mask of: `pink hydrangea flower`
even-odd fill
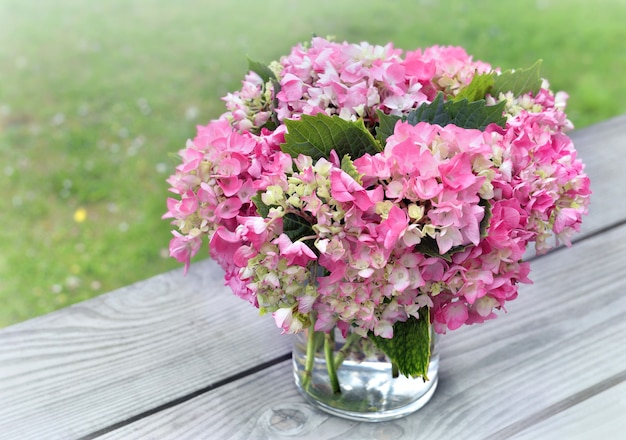
[[[521,260],[530,242],[540,252],[546,252],[557,241],[569,245],[587,210],[590,195],[589,180],[566,131],[573,128],[564,111],[568,95],[552,92],[544,79],[538,93],[486,95],[488,106],[504,102],[504,128],[493,124],[482,130],[399,120],[378,153],[351,157],[355,172],[349,172],[335,150],[318,161],[303,154],[295,159],[281,150],[287,129],[284,121],[320,113],[350,121],[361,120],[369,131],[376,134],[380,113],[402,117],[441,94],[445,102],[459,95],[477,75],[500,72],[485,62],[474,60],[463,48],[438,46],[406,52],[389,45],[340,43],[317,37],[308,44],[296,45],[289,54],[268,65],[274,79],[248,72],[238,90],[224,97],[226,111],[217,119],[197,128],[197,135],[178,153],[182,161],[168,179],[171,194],[164,217],[171,219],[175,229],[170,245],[170,255],[185,264],[185,271],[207,236],[211,255],[225,270],[225,282],[235,294],[272,316],[282,332],[295,333],[313,324],[316,331],[351,330],[365,336],[370,332],[386,338],[393,338],[393,324],[418,316],[421,308],[428,307],[434,329],[439,333],[491,319],[517,296],[519,283],[529,283],[530,264]],[[294,236],[299,222],[305,226]]]
[[[197,253],[202,243],[201,237],[196,236],[183,236],[177,231],[172,231],[174,237],[170,242],[170,256],[174,257],[178,261],[185,264],[184,270],[186,274],[189,267],[191,257]]]

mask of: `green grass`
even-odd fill
[[[570,93],[569,115],[578,128],[626,112],[626,82],[622,80],[626,65],[626,1],[597,0],[477,1],[395,0],[238,1],[80,0],[0,0],[0,216],[0,327],[24,320],[180,266],[166,256],[170,226],[162,219],[168,187],[164,181],[175,165],[167,155],[183,147],[186,139],[194,135],[195,127],[222,113],[221,95],[238,88],[246,69],[246,55],[265,62],[278,58],[297,42],[309,39],[312,34],[335,35],[338,40],[384,44],[390,41],[406,50],[435,44],[464,46],[474,57],[504,68],[528,66],[540,57],[544,60],[542,73],[555,88]],[[83,222],[75,221],[75,212],[84,209],[87,215]]]

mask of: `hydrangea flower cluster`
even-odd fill
[[[376,121],[375,112],[380,109],[389,114],[402,115],[422,103],[433,100],[438,92],[444,92],[448,96],[454,96],[466,85],[470,83],[474,74],[489,72],[490,66],[482,61],[472,61],[463,48],[435,46],[410,52],[402,59],[402,51],[394,48],[392,44],[378,46],[365,43],[358,44],[338,43],[314,37],[310,45],[298,45],[278,62],[271,62],[268,68],[281,80],[277,83],[264,81],[260,75],[252,71],[244,78],[242,90],[230,93],[224,98],[228,111],[224,116],[239,130],[257,132],[274,114],[277,121],[295,118],[302,114],[312,115],[321,112],[353,120],[359,118],[373,126]]]
[[[168,181],[172,193],[165,216],[176,226],[169,253],[187,266],[207,236],[211,255],[224,269],[226,282],[236,294],[274,317],[278,327],[291,334],[313,325],[316,331],[351,330],[359,334],[393,338],[395,324],[416,317],[427,307],[433,328],[439,333],[494,318],[498,309],[517,296],[519,283],[529,283],[529,263],[521,260],[530,242],[542,253],[559,241],[568,245],[589,207],[589,182],[567,132],[572,126],[564,113],[566,93],[552,93],[546,80],[537,77],[534,89],[507,88],[505,76],[533,72],[502,72],[470,57],[461,47],[435,47],[404,53],[390,45],[348,44],[315,37],[310,44],[294,46],[290,54],[266,67],[258,65],[244,78],[242,89],[225,97],[227,112],[199,129],[196,137],[179,153],[182,161]],[[475,114],[485,115],[478,123]]]

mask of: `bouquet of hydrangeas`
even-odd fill
[[[267,65],[251,61],[241,89],[224,97],[227,112],[199,130],[179,154],[183,161],[168,180],[175,197],[168,199],[166,216],[176,226],[169,253],[187,266],[204,238],[208,237],[210,254],[224,269],[226,282],[235,294],[259,308],[262,313],[272,312],[277,325],[290,334],[309,328],[327,333],[336,328],[372,338],[405,375],[424,375],[427,357],[420,368],[411,363],[410,344],[425,352],[430,326],[438,333],[494,318],[495,312],[517,296],[518,283],[529,283],[529,263],[521,260],[530,242],[542,253],[557,242],[568,244],[589,204],[589,181],[569,137],[563,133],[573,127],[564,112],[566,93],[553,93],[539,73],[539,62],[527,69],[501,71],[469,56],[462,48],[437,46],[405,53],[391,46],[339,43],[315,37],[309,44],[296,45],[289,55]]]

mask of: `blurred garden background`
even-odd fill
[[[291,46],[316,34],[352,42],[389,43],[407,51],[435,44],[464,46],[474,57],[505,69],[530,66],[536,59],[543,58],[542,75],[550,80],[552,88],[569,92],[568,115],[578,129],[626,112],[626,0],[440,0],[317,0],[313,1],[257,0],[0,0],[0,328],[181,266],[167,255],[170,225],[162,219],[168,194],[165,180],[177,163],[169,155],[179,150],[195,132],[195,127],[219,116],[224,109],[220,97],[239,87],[247,66],[246,56],[266,63],[288,52]]]

